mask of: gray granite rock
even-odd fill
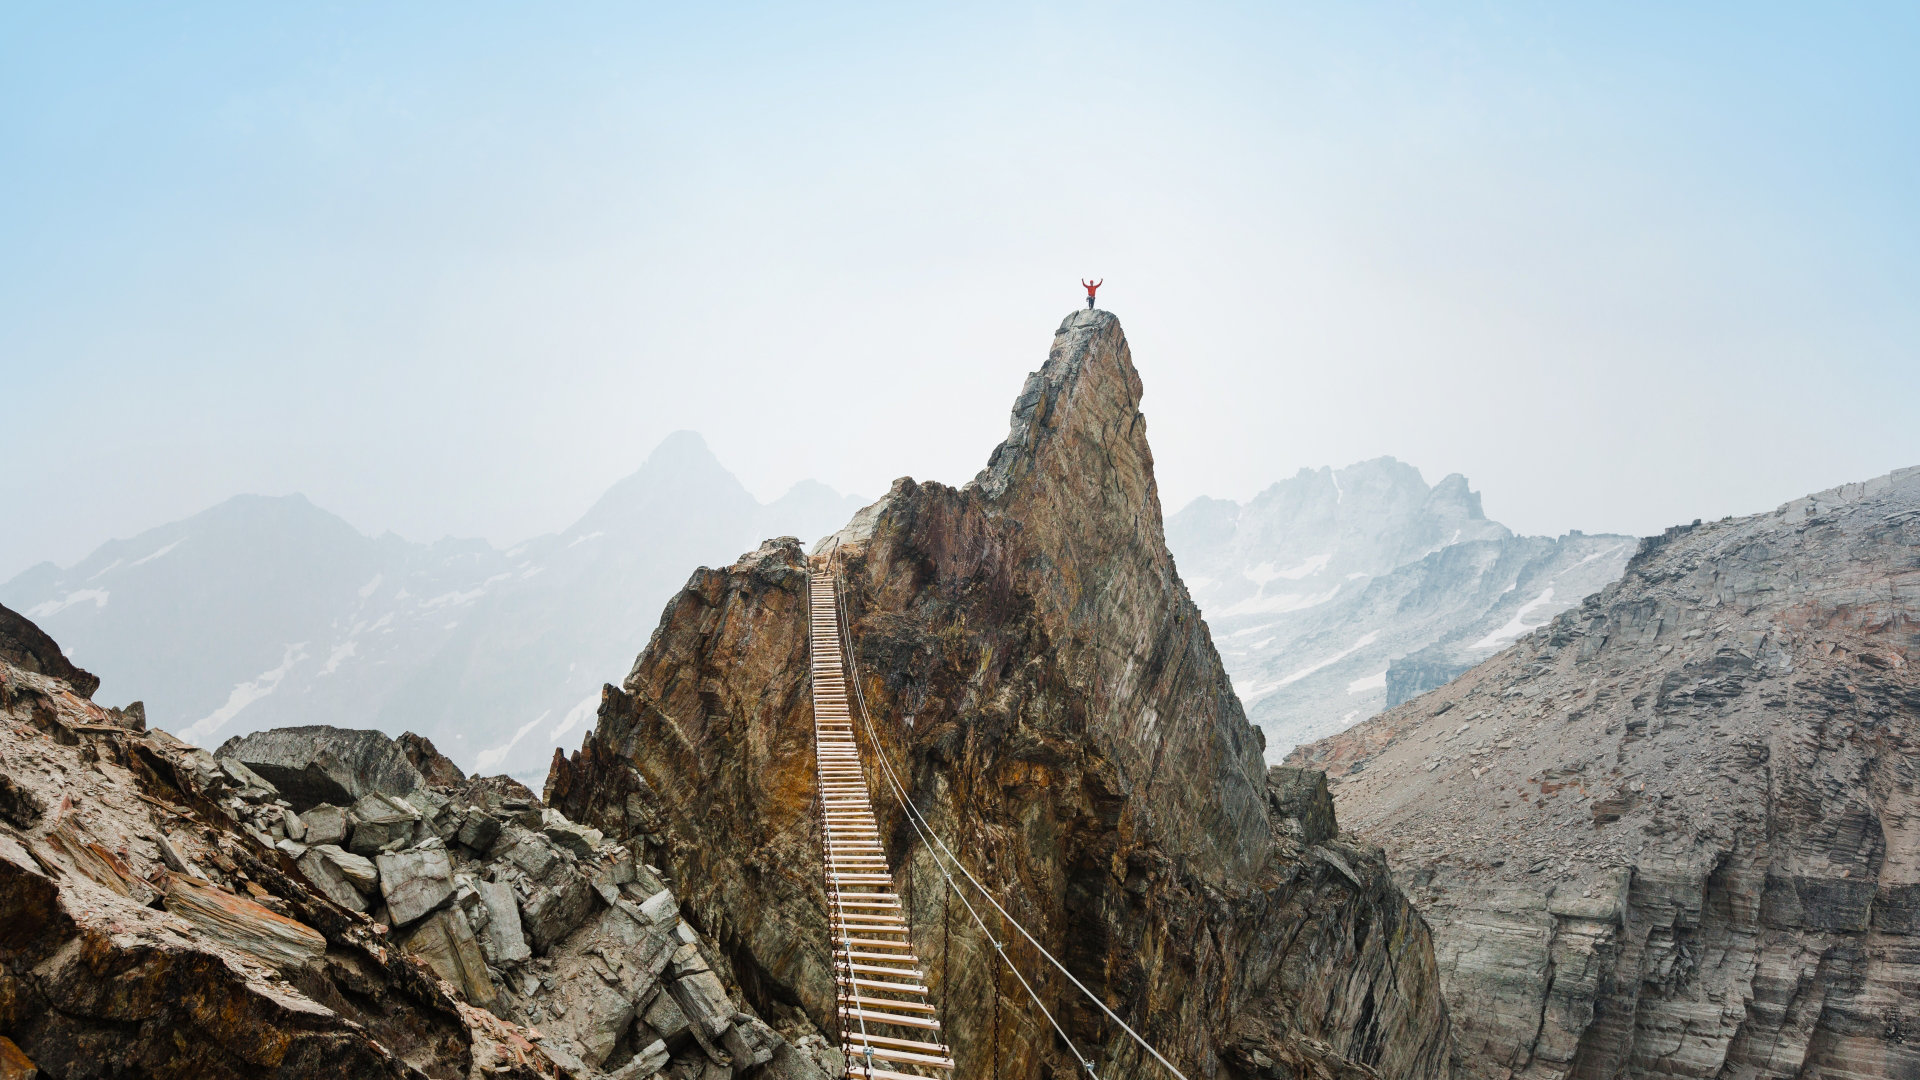
[[[728,1054],[736,1071],[754,1067],[771,1060],[782,1040],[769,1026],[751,1013],[737,1012],[732,1017],[732,1024],[721,1036],[721,1044]]]
[[[311,726],[262,731],[229,740],[218,749],[218,756],[235,758],[249,769],[274,784],[299,810],[323,801],[344,806],[376,791],[401,798],[425,783],[402,746],[378,731]]]
[[[461,817],[459,826],[454,836],[456,842],[476,852],[484,854],[490,850],[501,833],[501,821],[481,808],[468,808]]]
[[[554,885],[538,885],[521,904],[522,923],[535,954],[544,954],[579,926],[599,902],[598,894],[587,879],[577,874],[563,875]]]
[[[350,826],[347,810],[331,804],[320,804],[310,808],[300,815],[308,834],[304,841],[310,844],[345,844]]]
[[[666,1066],[670,1057],[665,1041],[657,1039],[643,1048],[626,1064],[608,1074],[607,1080],[645,1080]]]
[[[674,998],[667,993],[655,996],[644,1012],[643,1018],[649,1027],[670,1043],[677,1043],[689,1033],[690,1022]]]
[[[327,898],[347,909],[358,912],[368,910],[367,894],[378,884],[375,869],[369,861],[330,845],[310,846],[299,859],[298,866],[306,878]],[[365,864],[363,874],[357,864]]]
[[[520,914],[512,888],[504,883],[485,880],[474,882],[474,888],[489,914],[485,929],[485,938],[497,963],[510,964],[527,960],[531,955],[531,948],[522,929]]]
[[[487,1008],[494,1002],[495,990],[481,948],[463,911],[458,906],[448,906],[435,912],[401,938],[401,947],[407,952],[420,958],[438,975],[454,986],[472,1004]]]
[[[410,845],[414,838],[418,812],[405,802],[373,793],[357,801],[352,808],[350,837],[347,846],[351,851],[368,856]]]
[[[587,856],[598,850],[604,836],[599,830],[575,824],[556,811],[548,808],[543,810],[540,825],[541,832],[561,847],[579,856]]]
[[[434,846],[378,855],[374,861],[379,871],[381,892],[386,901],[394,927],[405,926],[438,907],[450,897],[453,891],[451,863],[445,848]]]

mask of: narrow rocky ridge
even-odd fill
[[[1339,838],[1318,775],[1263,767],[1263,744],[1233,695],[1207,630],[1167,554],[1136,374],[1118,321],[1104,311],[1070,315],[1014,405],[1009,435],[977,479],[961,489],[904,479],[826,545],[842,570],[855,655],[882,744],[921,810],[1041,941],[1191,1076],[1445,1076],[1449,1036],[1427,929],[1390,881],[1379,851]],[[792,538],[769,542],[730,568],[698,571],[673,602],[621,688],[607,687],[596,727],[573,756],[556,755],[545,792],[549,804],[663,866],[681,886],[689,922],[717,941],[750,1004],[780,1024],[832,1032],[832,988],[811,794],[811,731],[806,681],[806,554]],[[1083,1071],[1009,978],[997,978],[990,946],[943,887],[931,857],[881,792],[882,827],[962,1075],[1069,1076]],[[1105,1080],[1165,1075],[1005,927],[992,927]]]
[[[1494,1077],[1920,1077],[1920,808],[1914,795],[1920,718],[1920,468],[1796,499],[1768,514],[1675,528],[1643,542],[1622,579],[1454,682],[1289,758],[1329,771],[1342,817],[1362,838],[1384,845],[1396,876],[1431,923],[1463,1064],[1471,1075]]]

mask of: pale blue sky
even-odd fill
[[[1767,5],[1264,5],[670,6],[464,4],[0,7],[0,518],[0,579],[244,492],[302,492],[366,530],[513,540],[561,527],[672,429],[694,427],[763,498],[804,477],[875,495],[896,475],[964,482],[1004,432],[1007,406],[1090,273],[1133,340],[1168,509],[1202,493],[1241,498],[1296,469],[1393,453],[1437,478],[1463,471],[1485,492],[1488,513],[1524,531],[1633,530],[1770,507],[1798,493],[1920,462],[1920,17],[1913,6]]]

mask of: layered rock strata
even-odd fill
[[[1397,877],[1433,926],[1442,976],[1467,1072],[1490,1077],[1920,1076],[1920,767],[1920,468],[1798,499],[1768,514],[1677,528],[1643,542],[1622,579],[1451,684],[1293,756],[1334,776],[1341,817],[1363,837],[1385,847]]]
[[[56,671],[52,641],[16,631],[25,619],[0,607],[0,803],[0,1049],[50,1077],[519,1077],[828,1080],[839,1060],[816,1041],[794,1044],[743,1007],[659,871],[591,828],[575,824],[505,777],[466,780],[424,740],[322,727],[262,733],[206,753],[92,701]],[[311,800],[326,790],[364,793],[344,807]],[[294,782],[287,793],[266,773]]]
[[[1194,1076],[1444,1076],[1449,1034],[1425,927],[1390,882],[1378,853],[1333,836],[1331,806],[1315,806],[1312,780],[1266,773],[1258,731],[1248,725],[1165,546],[1137,376],[1117,320],[1099,311],[1071,315],[1014,405],[1010,436],[964,489],[903,480],[826,547],[842,580],[860,686],[880,728],[877,748],[903,777],[913,801],[1010,911],[1107,1004]],[[812,822],[811,728],[806,680],[808,557],[792,539],[771,542],[730,568],[699,571],[677,597],[621,688],[608,687],[595,730],[572,757],[556,756],[545,795],[558,810],[644,852],[681,882],[690,922],[716,939],[756,1009],[831,1034],[834,1017],[820,857]],[[876,788],[883,833],[961,1075],[1018,1077],[1082,1073],[1081,1053],[1104,1080],[1166,1075],[1005,925],[990,924],[1073,1043],[1066,1047],[1008,974],[884,788]]]

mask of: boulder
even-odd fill
[[[516,825],[505,830],[497,844],[497,857],[504,858],[535,881],[546,882],[554,879],[557,873],[565,871],[566,867],[553,843],[542,834],[530,832]]]
[[[501,833],[502,825],[498,819],[480,808],[469,808],[463,815],[454,837],[455,841],[473,851],[483,854],[489,851]]]
[[[600,848],[604,838],[599,830],[573,823],[560,813],[549,808],[540,811],[540,831],[556,844],[580,857],[590,856]]]
[[[760,1065],[772,1059],[781,1042],[780,1037],[767,1025],[757,1017],[745,1012],[735,1012],[732,1018],[732,1025],[721,1037],[721,1044],[731,1058],[736,1071]]]
[[[364,912],[369,904],[364,894],[378,882],[375,869],[369,861],[332,845],[322,845],[309,848],[298,860],[299,870],[315,888],[333,902],[352,911]],[[346,859],[366,864],[365,885],[361,884],[362,874],[349,872],[343,863]]]
[[[409,845],[414,839],[414,825],[419,817],[418,811],[406,802],[379,794],[371,794],[354,803],[351,816],[352,826],[348,849],[367,856]]]
[[[402,746],[381,732],[316,725],[262,731],[228,740],[217,750],[218,757],[232,757],[276,786],[298,811],[322,802],[346,805],[376,792],[402,798],[426,783]]]
[[[235,758],[228,756],[216,759],[220,767],[226,774],[242,791],[242,796],[249,798],[270,798],[279,796],[279,790],[269,781],[261,777]]]
[[[379,855],[375,861],[379,874],[381,890],[395,928],[407,925],[438,907],[453,894],[451,862],[444,847],[433,846]]]
[[[476,881],[472,886],[488,914],[484,929],[484,943],[489,947],[495,964],[510,964],[525,961],[531,957],[531,949],[522,928],[520,913],[512,887],[504,882]]]
[[[339,806],[323,803],[309,809],[299,816],[307,832],[304,841],[310,844],[325,844],[336,845],[344,843],[348,835],[349,825],[347,811]]]
[[[689,1033],[690,1022],[674,998],[668,994],[657,994],[646,1008],[642,1017],[650,1028],[666,1040],[677,1044]]]
[[[403,950],[422,959],[435,973],[459,990],[470,1003],[483,1007],[491,1006],[496,996],[492,980],[478,941],[464,912],[457,906],[450,906],[435,912],[405,936],[401,943]]]
[[[535,953],[544,954],[580,925],[593,910],[599,895],[587,879],[577,874],[569,873],[555,885],[538,885],[521,906],[522,922]]]
[[[639,910],[651,922],[657,925],[668,925],[679,919],[679,905],[671,891],[664,888],[638,906]]]
[[[306,842],[306,826],[302,818],[294,811],[285,807],[279,807],[280,817],[287,838],[295,841]]]
[[[669,1054],[664,1040],[657,1039],[637,1053],[634,1058],[608,1075],[606,1080],[644,1080],[665,1067],[669,1059]]]
[[[727,998],[724,986],[716,975],[701,962],[698,969],[677,975],[672,985],[674,998],[690,1021],[708,1037],[718,1037],[731,1026],[734,1008]],[[680,954],[675,954],[675,973],[681,971]],[[696,946],[689,945],[682,948],[698,950]]]

